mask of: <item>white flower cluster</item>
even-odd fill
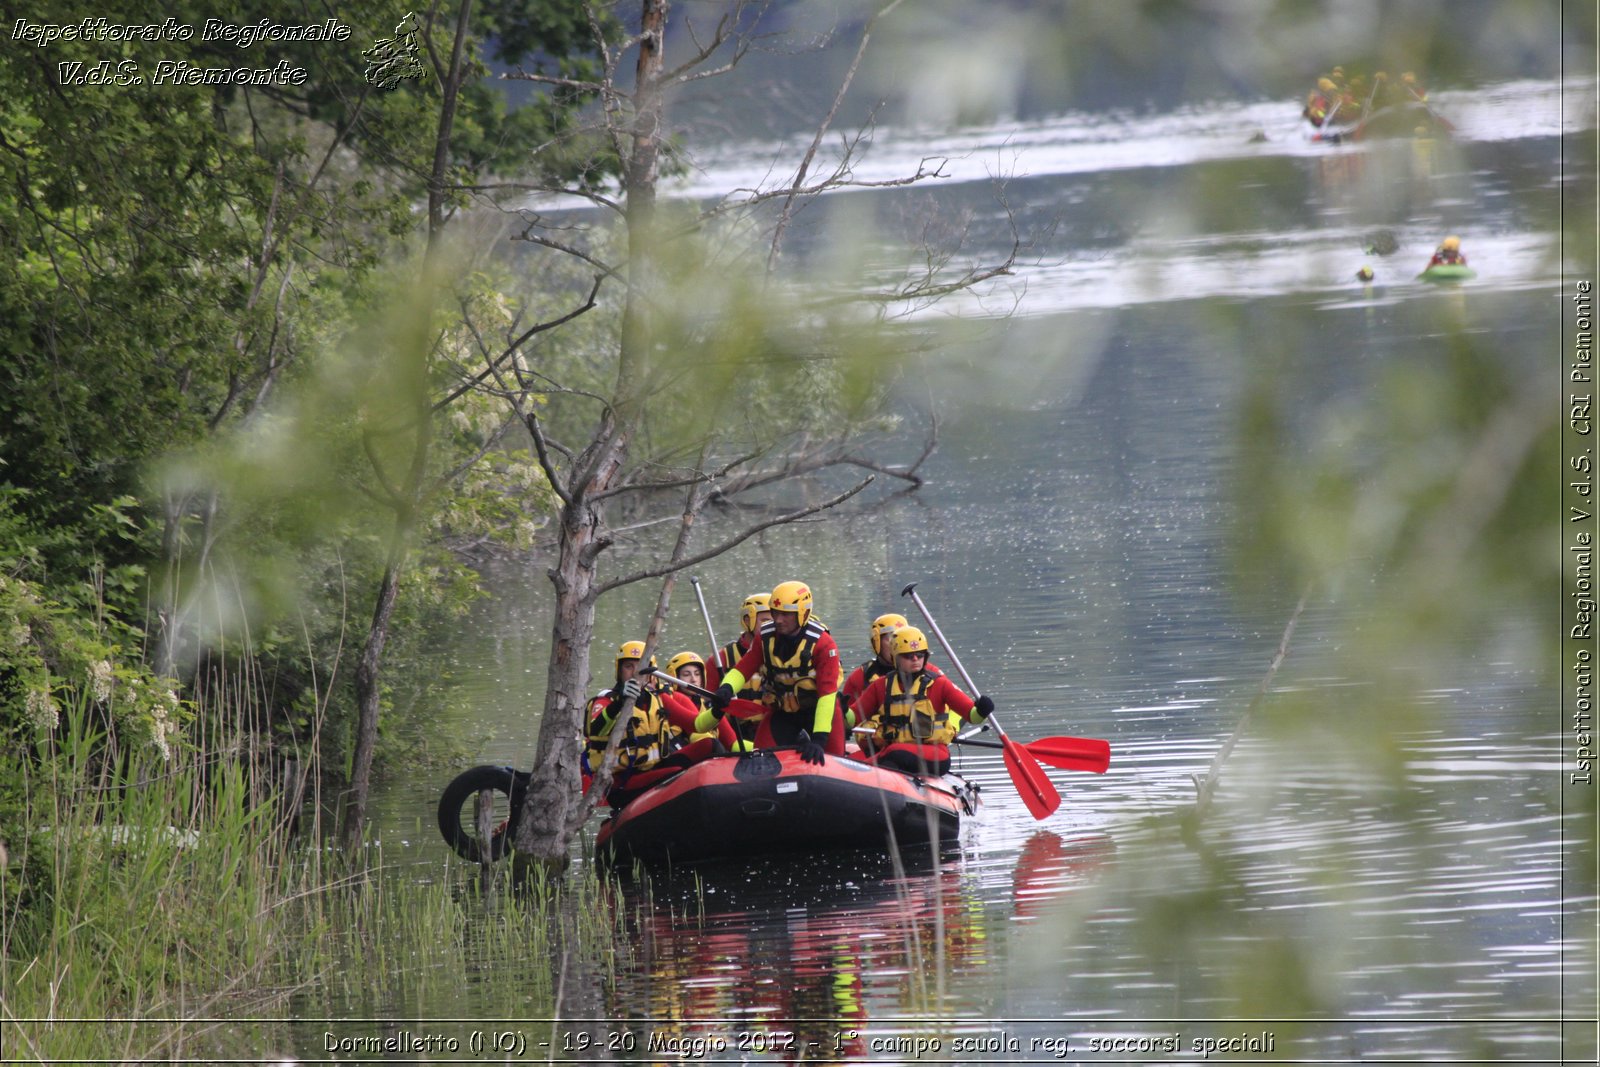
[[[43,731],[54,730],[59,723],[59,709],[48,689],[30,689],[26,695],[25,706],[27,718],[37,728]]]
[[[151,710],[151,741],[160,752],[164,761],[171,761],[170,741],[176,737],[179,727],[175,717],[178,707],[177,697],[169,687],[163,686]]]
[[[89,669],[89,685],[94,698],[98,702],[104,703],[110,700],[112,694],[114,678],[112,665],[107,661],[101,660],[93,663]]]

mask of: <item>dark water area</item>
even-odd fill
[[[1546,375],[1562,345],[1561,131],[1511,114],[1552,89],[1522,86],[1486,103],[1462,99],[1462,142],[1432,154],[1440,168],[1375,200],[1372,180],[1419,166],[1415,144],[1313,152],[1282,137],[1247,163],[1179,150],[1125,165],[1114,157],[1156,141],[1138,122],[1096,132],[1090,149],[1075,118],[1033,131],[1045,157],[1016,199],[1056,207],[1060,244],[1032,271],[1009,319],[968,304],[964,332],[920,365],[901,401],[909,421],[931,397],[946,398],[925,489],[858,508],[832,523],[765,535],[700,571],[721,641],[733,635],[739,600],[789,577],[809,581],[850,665],[867,659],[867,621],[883,611],[915,612],[898,591],[912,581],[1012,735],[1107,738],[1114,756],[1105,776],[1050,771],[1064,803],[1043,822],[1030,818],[996,752],[961,749],[955,769],[980,784],[984,803],[950,854],[735,861],[676,870],[631,891],[630,950],[604,969],[564,972],[547,1054],[559,1060],[939,1063],[1202,1060],[1553,1062],[1562,1055],[1561,1014],[1593,1012],[1593,915],[1569,869],[1588,832],[1561,785],[1566,755],[1543,614],[1510,603],[1492,620],[1462,617],[1452,631],[1490,634],[1426,671],[1401,723],[1355,740],[1333,720],[1383,714],[1393,696],[1347,657],[1387,576],[1366,572],[1367,596],[1309,595],[1261,714],[1224,766],[1217,809],[1196,822],[1197,781],[1254,701],[1304,590],[1251,555],[1264,515],[1250,418],[1265,394],[1283,414],[1280,447],[1306,464],[1388,461],[1389,441],[1364,433],[1363,412],[1411,379],[1456,367],[1466,347],[1488,392]],[[502,568],[460,651],[464,695],[449,724],[479,761],[529,765],[542,693],[548,589],[539,569]],[[428,826],[440,781],[390,782],[379,806],[384,847],[427,878],[452,859]],[[1444,227],[1461,228],[1480,278],[1443,289],[1413,280]],[[656,590],[631,588],[601,604],[599,664],[641,625]],[[686,584],[679,587],[663,648],[706,648],[705,628]],[[503,1010],[464,984],[450,1013],[469,1019]],[[1394,230],[1401,249],[1388,258],[1365,253],[1361,238],[1378,224]],[[1145,205],[1210,203],[1180,228]],[[1072,168],[1053,168],[1050,144],[1075,145]],[[1363,261],[1379,268],[1371,286],[1352,277]],[[1565,143],[1593,155],[1592,128]],[[1231,130],[1258,117],[1244,105]]]

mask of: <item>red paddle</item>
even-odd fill
[[[1063,769],[1093,773],[1104,773],[1109,766],[1110,746],[1106,740],[1059,736],[1019,743],[1021,748],[1040,762]],[[1004,748],[1001,743],[957,736],[955,743],[990,748]]]
[[[1023,801],[1035,818],[1041,821],[1060,806],[1059,794],[1035,758],[1017,742],[1011,740],[991,713],[988,721],[999,737],[1006,768]],[[914,591],[916,582],[903,588],[902,595],[911,597],[928,623],[930,628],[973,694],[977,694],[978,690],[921,599]]]

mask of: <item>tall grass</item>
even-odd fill
[[[165,755],[148,746],[125,750],[85,702],[65,712],[60,727],[25,768],[27,836],[12,843],[0,918],[0,1018],[7,1055],[50,1060],[103,1057],[144,1058],[166,1056],[183,1032],[160,1021],[209,1016],[222,1004],[247,999],[282,933],[272,919],[274,902],[288,892],[273,808],[254,804],[249,770],[221,753],[177,746]]]
[[[125,752],[85,707],[66,712],[52,742],[28,767],[27,836],[11,843],[10,863],[0,873],[0,1044],[9,1060],[185,1060],[313,1051],[312,1034],[288,1021],[307,1016],[449,1017],[457,1014],[462,983],[492,983],[508,1017],[553,1015],[567,972],[608,973],[627,943],[615,885],[584,875],[558,883],[537,878],[517,883],[500,874],[485,881],[473,865],[385,867],[378,846],[344,853],[284,838],[276,809],[237,752],[239,745]]]

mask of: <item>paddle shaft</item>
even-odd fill
[[[721,647],[715,636],[714,629],[698,577],[691,577],[690,580],[695,592],[711,644],[713,659],[717,658]]]
[[[915,582],[902,590],[902,595],[910,596],[921,612],[935,636],[966,684],[974,699],[978,694],[978,689],[928,610],[925,604],[915,590]],[[1005,732],[991,712],[987,720],[1001,737],[1006,737]]]
[[[673,686],[707,699],[715,699],[716,694],[712,691],[682,680],[674,676],[654,668],[649,668],[643,673],[657,678]]]
[[[987,720],[1000,738],[1007,771],[1022,800],[1034,818],[1043,820],[1060,806],[1060,796],[1036,759],[1025,749],[1009,738],[991,713]],[[902,589],[902,594],[911,597],[969,688],[976,694],[977,688],[924,603],[915,593],[915,582]]]

